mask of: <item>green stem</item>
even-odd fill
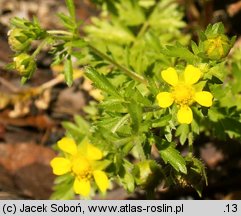
[[[125,116],[120,119],[120,121],[118,121],[118,123],[112,128],[111,132],[114,133],[122,126],[123,126],[130,117],[129,113],[128,115],[127,113]]]
[[[149,24],[148,19],[143,25],[138,34],[137,37],[138,38],[142,37],[148,28],[149,26]]]
[[[135,80],[140,82],[144,84],[147,84],[147,80],[145,78],[138,74],[132,71],[125,67],[126,66],[121,65],[115,61],[107,55],[100,51],[91,45],[89,43],[88,46],[95,54],[104,59],[108,61],[115,66],[120,69],[124,72],[126,73],[126,75],[134,79]]]
[[[188,139],[189,151],[188,155],[191,157],[193,156],[193,135],[191,131],[188,135]]]
[[[162,108],[158,106],[154,106],[150,107],[143,107],[143,112],[148,113],[149,112],[153,112],[157,111],[162,110]]]
[[[47,33],[51,35],[64,35],[73,36],[73,33],[62,30],[48,30]]]
[[[88,46],[95,54],[111,63],[112,64],[123,71],[124,72],[125,72],[127,76],[131,77],[133,79],[142,83],[147,84],[147,80],[145,78],[138,74],[132,71],[126,67],[122,65],[121,65],[115,61],[107,55],[99,50],[93,46],[89,44],[88,45]],[[72,33],[66,31],[60,30],[50,30],[46,32],[51,35],[59,35],[74,36]]]
[[[47,37],[46,39],[44,39],[33,53],[32,56],[34,59],[36,57],[46,44],[48,39]]]
[[[58,40],[66,40],[64,41],[68,40],[66,41],[72,40],[75,35],[69,32],[61,30],[50,30],[46,32],[52,37]]]
[[[188,154],[189,156],[193,156],[193,145],[189,143],[189,153]]]

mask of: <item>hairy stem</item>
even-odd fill
[[[46,39],[42,41],[35,51],[33,52],[32,57],[35,58],[47,43],[48,38],[46,38]]]
[[[47,33],[51,35],[64,35],[73,36],[73,33],[62,30],[48,30]]]
[[[111,63],[112,64],[123,71],[124,72],[125,72],[127,76],[131,77],[133,79],[142,83],[147,84],[147,80],[145,78],[138,74],[134,72],[122,65],[121,65],[115,61],[107,55],[102,52],[91,45],[89,43],[88,46],[95,54]]]
[[[147,80],[145,78],[138,74],[132,71],[126,67],[118,63],[111,58],[107,55],[96,48],[90,44],[88,44],[89,49],[91,50],[97,55],[103,59],[106,60],[115,66],[123,71],[128,76],[137,81],[142,83],[147,84]],[[46,32],[51,35],[59,35],[74,36],[73,33],[71,33],[66,31],[60,30],[51,30]]]

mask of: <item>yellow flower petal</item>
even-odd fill
[[[191,84],[189,85],[195,84],[199,80],[201,76],[201,72],[200,69],[191,65],[187,65],[184,71],[184,80],[186,84]]]
[[[193,114],[191,108],[187,106],[185,106],[181,107],[178,111],[177,116],[177,120],[178,118],[179,123],[184,124],[190,124],[192,122],[193,118]]]
[[[77,194],[79,194],[86,197],[89,196],[91,188],[90,181],[86,179],[81,179],[75,178],[74,185],[73,184],[74,190],[74,192]]]
[[[162,77],[164,81],[173,86],[175,86],[178,82],[178,75],[175,69],[171,67],[170,67],[167,69],[162,71],[161,74]]]
[[[212,102],[213,96],[210,92],[204,91],[200,91],[202,92],[197,92],[194,97],[194,100],[199,103],[199,104],[203,106],[208,107],[212,106]]]
[[[53,173],[56,175],[62,175],[67,173],[70,172],[71,168],[71,164],[70,160],[69,160],[65,158],[59,157],[55,157],[55,158],[51,160],[50,164],[53,169]]]
[[[174,101],[174,100],[171,93],[167,92],[161,92],[156,96],[159,106],[163,108],[167,108],[167,107],[171,106]]]
[[[57,144],[59,148],[63,151],[72,155],[75,155],[77,152],[77,146],[74,140],[70,138],[66,137],[62,138],[60,141],[59,140]]]
[[[105,172],[98,170],[97,170],[93,172],[93,175],[96,183],[98,187],[102,193],[105,193],[107,189],[109,186],[109,181],[107,176]]]
[[[91,144],[88,144],[87,147],[87,153],[86,157],[90,160],[98,160],[102,159],[103,155],[101,150],[100,149],[96,147]]]

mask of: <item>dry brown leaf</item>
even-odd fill
[[[16,144],[0,144],[0,163],[4,168],[12,173],[16,172],[19,169],[27,166],[33,163],[38,163],[49,166],[49,162],[55,155],[54,151],[52,149],[34,144],[32,143],[18,143]]]
[[[2,166],[6,173],[11,175],[13,177],[16,189],[20,192],[20,194],[38,199],[47,199],[50,195],[52,191],[51,189],[52,187],[54,176],[51,169],[49,164],[51,159],[56,156],[52,149],[34,144],[28,143],[19,143],[17,144],[0,144],[0,167]]]
[[[46,115],[29,116],[22,118],[9,118],[7,113],[1,113],[0,118],[0,122],[4,125],[10,125],[23,127],[25,126],[29,126],[34,127],[40,129],[48,129],[54,126],[54,122]]]
[[[11,100],[10,99],[6,94],[0,92],[0,109],[4,109],[5,107],[9,105]]]
[[[35,104],[38,109],[42,110],[46,110],[49,106],[51,99],[51,89],[47,89],[35,100]]]
[[[22,117],[29,113],[30,109],[31,101],[29,100],[25,100],[27,101],[18,101],[18,102],[14,104],[14,108],[13,110],[9,112],[9,117],[13,118]]]
[[[66,7],[63,1],[50,0],[46,1],[30,0],[32,1],[26,0],[21,0],[23,1],[15,0],[1,0],[0,3],[0,14],[2,14],[0,17],[0,22],[8,27],[10,23],[10,19],[14,17],[22,17],[31,20],[33,15],[37,17],[40,21],[41,25],[45,28],[59,28],[63,26],[58,21],[57,23],[57,18],[56,14],[61,12],[63,13],[67,13]],[[52,11],[54,11],[57,13],[52,13]]]

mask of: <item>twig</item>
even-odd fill
[[[57,77],[43,84],[39,87],[42,91],[52,87],[64,81],[64,75],[58,75]]]

